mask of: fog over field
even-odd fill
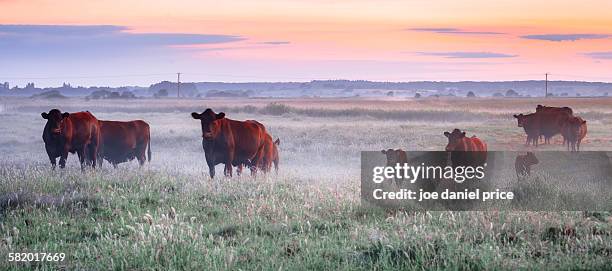
[[[574,114],[588,120],[588,134],[580,150],[612,151],[612,98],[403,98],[189,99],[85,100],[81,98],[49,100],[4,97],[0,99],[0,229],[0,258],[13,251],[35,251],[64,252],[71,259],[56,266],[72,269],[160,268],[165,269],[295,269],[308,268],[341,269],[401,268],[410,269],[571,269],[580,266],[589,269],[609,268],[612,262],[612,219],[609,212],[412,212],[371,208],[360,203],[360,152],[401,148],[405,150],[443,150],[449,140],[442,133],[458,128],[485,141],[489,150],[528,151],[536,148],[525,146],[525,133],[512,114],[534,112],[537,104],[572,107]],[[106,161],[101,169],[81,171],[75,154],[70,154],[65,169],[51,170],[41,136],[46,121],[39,115],[54,108],[69,112],[89,111],[101,120],[144,120],[151,125],[152,161],[140,169],[136,161],[120,164],[116,170]],[[223,165],[218,165],[216,179],[210,180],[202,148],[200,123],[191,117],[190,112],[203,112],[206,108],[225,113],[227,118],[238,120],[253,119],[263,123],[273,139],[280,138],[280,168],[278,173],[236,176],[229,178],[221,176]],[[565,150],[558,134],[551,145],[541,145],[537,151]],[[13,264],[15,268],[50,267],[33,261],[29,265]]]

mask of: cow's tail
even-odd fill
[[[148,146],[147,150],[148,149],[147,153],[148,152],[147,154],[148,158],[148,162],[152,161],[151,160],[151,141],[149,138]]]

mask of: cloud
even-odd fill
[[[286,45],[291,43],[288,41],[266,41],[264,42],[260,42],[259,44],[276,45]]]
[[[612,51],[605,51],[603,52],[591,52],[583,54],[591,58],[598,59],[612,59]]]
[[[493,58],[511,58],[519,56],[517,55],[513,55],[501,53],[485,52],[416,52],[416,54],[426,56],[438,56],[446,58],[457,59],[467,59],[474,58],[472,59]]]
[[[540,34],[536,35],[525,35],[520,38],[527,39],[553,41],[559,42],[564,41],[574,41],[586,39],[603,39],[612,37],[612,35],[606,34]]]
[[[451,34],[472,35],[501,35],[506,34],[501,32],[481,31],[470,31],[464,30],[457,28],[408,28],[407,31],[428,32],[442,34]]]
[[[128,32],[129,28],[124,26],[108,25],[0,25],[0,33],[2,37],[0,41],[0,57],[16,56],[29,57],[38,56],[47,58],[54,57],[93,57],[116,55],[123,55],[142,52],[148,50],[176,50],[175,46],[228,43],[244,40],[242,36],[230,35],[205,34],[167,33],[136,33]]]

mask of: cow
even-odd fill
[[[571,144],[571,151],[579,151],[581,142],[587,134],[587,125],[585,120],[579,117],[571,117],[563,123],[562,134],[564,138],[564,144],[567,144],[568,152],[570,149]]]
[[[467,137],[465,132],[455,128],[452,132],[444,132],[444,134],[448,139],[448,143],[445,150],[451,158],[449,159],[454,167],[459,166],[482,166],[486,163],[487,155],[487,144],[475,136]]]
[[[264,146],[261,150],[263,151],[257,154],[255,159],[258,163],[257,167],[265,173],[269,172],[274,164],[275,171],[278,172],[279,156],[278,152],[278,148],[280,144],[280,140],[278,137],[274,142],[271,136],[266,132],[264,140]]]
[[[541,119],[535,113],[524,115],[525,114],[512,115],[517,119],[518,127],[522,127],[527,135],[527,137],[525,145],[529,145],[530,143],[537,147],[538,145],[538,140],[541,133],[540,129],[541,129],[539,121]]]
[[[225,163],[224,171],[224,175],[232,178],[232,166],[248,165],[254,173],[259,162],[255,159],[258,153],[263,152],[265,140],[266,130],[263,124],[253,120],[239,121],[226,118],[224,112],[216,113],[208,107],[204,112],[200,113],[195,112],[191,113],[192,118],[200,120],[202,132],[202,144],[205,154],[205,156],[211,178],[214,178],[216,164]]]
[[[544,110],[536,113],[539,119],[540,129],[541,135],[543,135],[545,139],[545,144],[550,144],[550,139],[554,136],[561,133],[561,128],[563,123],[569,118],[573,116],[566,111],[562,110]]]
[[[408,160],[407,155],[405,151],[401,149],[389,149],[385,150],[381,150],[381,153],[386,155],[386,159],[387,161],[386,166],[390,167],[394,167],[399,164],[401,166],[408,163]],[[397,179],[395,180],[397,185],[401,185],[403,182],[399,181],[403,179]],[[405,170],[401,169],[398,173],[400,176],[404,176],[404,171]]]
[[[51,163],[53,169],[55,169],[57,157],[60,157],[59,163],[60,168],[64,168],[69,153],[77,153],[82,170],[84,170],[86,162],[95,168],[100,137],[100,129],[98,121],[90,112],[64,113],[57,109],[53,109],[48,112],[41,113],[42,118],[48,120],[44,128],[42,137],[45,144],[45,148]]]
[[[147,156],[149,162],[151,161],[150,132],[150,127],[145,121],[139,120],[123,122],[124,121],[106,121],[100,120],[101,139],[98,154],[99,164],[101,167],[103,159],[109,161],[115,169],[119,163],[130,161],[136,158],[142,167],[147,160]]]
[[[524,155],[517,155],[516,159],[515,160],[515,169],[517,177],[520,180],[530,175],[531,171],[531,166],[535,165],[539,163],[539,161],[533,152],[528,152]]]

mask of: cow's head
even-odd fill
[[[47,119],[47,126],[49,130],[52,134],[61,134],[64,124],[65,119],[71,114],[67,113],[68,112],[61,113],[61,111],[57,109],[53,109],[48,112],[49,113],[45,112],[41,113],[41,115],[43,119]]]
[[[212,140],[216,138],[220,130],[221,123],[218,120],[225,118],[225,113],[221,112],[222,113],[214,113],[212,109],[208,108],[203,113],[199,114],[195,112],[191,114],[194,119],[199,119],[201,122],[202,133],[202,137],[207,140]]]
[[[527,116],[523,114],[515,115],[517,114],[513,115],[513,117],[517,119],[518,125],[518,127],[523,127],[524,123],[524,122],[527,117]]]
[[[463,138],[465,138],[466,133],[459,130],[460,129],[455,129],[451,132],[453,133],[445,132],[444,131],[444,135],[448,138],[449,141],[446,147],[446,151],[454,151],[460,148],[459,147],[459,146],[462,142]]]
[[[393,166],[401,162],[401,156],[405,156],[405,152],[401,149],[393,150],[395,149],[388,149],[386,150],[382,150],[381,153],[385,154],[387,159],[387,165],[389,166]]]
[[[527,152],[526,156],[525,157],[525,162],[530,165],[534,165],[539,163],[539,161],[533,152]]]

